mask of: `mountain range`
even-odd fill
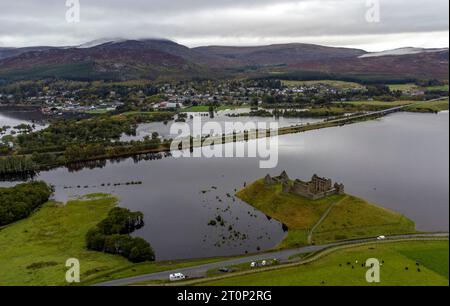
[[[163,80],[177,79],[237,77],[273,77],[300,78],[317,78],[330,77],[334,78],[397,79],[448,79],[449,69],[449,48],[437,49],[405,48],[372,53],[359,49],[330,47],[298,43],[248,47],[213,46],[190,48],[169,40],[157,39],[130,40],[124,39],[103,39],[76,46],[50,47],[42,46],[19,48],[0,48],[0,79],[31,79],[51,77],[84,80],[102,79],[107,80],[125,80],[140,79]]]

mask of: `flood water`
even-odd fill
[[[44,118],[43,114],[39,111],[32,111],[28,110],[24,111],[20,110],[0,110],[0,128],[4,126],[8,126],[12,128],[21,124],[27,124],[34,127],[34,131],[40,130],[48,126],[44,122]],[[4,135],[8,135],[12,133],[10,128]]]
[[[135,162],[132,158],[119,162],[106,162],[106,167],[69,172],[65,167],[42,173],[37,177],[56,186],[55,198],[62,201],[81,194],[96,192],[106,192],[118,195],[122,206],[144,212],[146,225],[135,234],[148,240],[155,250],[158,259],[188,258],[243,254],[271,248],[281,241],[285,234],[280,224],[233,197],[235,190],[267,174],[277,175],[283,170],[287,170],[290,177],[308,179],[315,173],[345,184],[346,191],[382,206],[402,213],[416,222],[418,231],[448,231],[449,224],[449,112],[436,114],[396,113],[375,121],[370,121],[346,126],[279,136],[279,164],[274,170],[260,169],[258,158],[177,158],[170,157],[159,160]],[[220,215],[225,220],[225,226],[209,226],[209,221]],[[125,183],[131,181],[142,181],[142,185],[100,186],[109,183]],[[8,186],[14,182],[4,182],[0,185]]]
[[[255,117],[243,116],[231,117],[228,115],[239,114],[244,114],[250,112],[251,108],[242,108],[240,109],[218,111],[214,113],[214,117],[211,117],[209,113],[197,112],[190,112],[186,113],[187,117],[186,122],[189,126],[190,131],[194,130],[193,126],[194,118],[200,118],[202,124],[209,122],[213,122],[218,123],[223,133],[227,134],[231,134],[234,129],[237,133],[244,132],[245,129],[237,126],[231,127],[228,123],[248,122],[255,123],[255,129],[257,122],[263,123],[266,125],[261,129],[269,128],[269,123],[276,122],[280,128],[318,122],[324,119],[310,118],[300,118],[268,117]],[[175,130],[175,136],[171,132],[171,127],[174,122],[170,120],[166,125],[162,122],[147,123],[138,125],[135,136],[123,135],[120,141],[142,140],[147,136],[151,137],[153,132],[157,132],[164,139],[174,138],[179,131]],[[209,135],[211,132],[207,130],[194,133],[196,134]],[[185,123],[175,123],[175,127],[180,127]],[[218,135],[223,134],[217,131],[214,134]]]

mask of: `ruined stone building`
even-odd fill
[[[273,178],[269,174],[265,177],[264,181],[266,185],[282,184],[282,192],[287,193],[291,193],[295,194],[314,200],[320,199],[330,195],[339,194],[343,194],[345,191],[344,185],[336,183],[333,185],[332,179],[324,178],[320,177],[315,174],[309,182],[306,182],[298,179],[291,181],[284,170],[281,175]]]

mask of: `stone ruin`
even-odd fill
[[[314,174],[310,182],[306,182],[298,179],[291,181],[285,170],[283,171],[280,176],[272,177],[268,174],[264,179],[265,184],[268,185],[282,184],[282,193],[290,193],[302,196],[312,200],[316,200],[332,195],[341,194],[345,194],[345,188],[343,184],[333,183],[331,179],[327,178],[320,177]]]

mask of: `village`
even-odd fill
[[[45,115],[61,115],[65,113],[80,113],[97,114],[120,110],[137,110],[142,111],[165,110],[173,110],[195,106],[209,106],[213,105],[238,106],[278,105],[283,104],[293,106],[297,106],[314,104],[321,105],[333,102],[339,102],[363,100],[370,100],[377,96],[382,96],[386,99],[393,99],[402,95],[397,92],[391,92],[388,87],[355,85],[346,87],[338,86],[324,82],[293,82],[267,79],[269,80],[221,81],[196,81],[173,83],[146,83],[126,84],[102,82],[92,87],[90,83],[70,81],[62,83],[49,81],[38,83],[21,83],[4,86],[0,86],[0,107],[33,107],[40,108]],[[413,96],[420,96],[424,92],[411,92],[406,94]]]

